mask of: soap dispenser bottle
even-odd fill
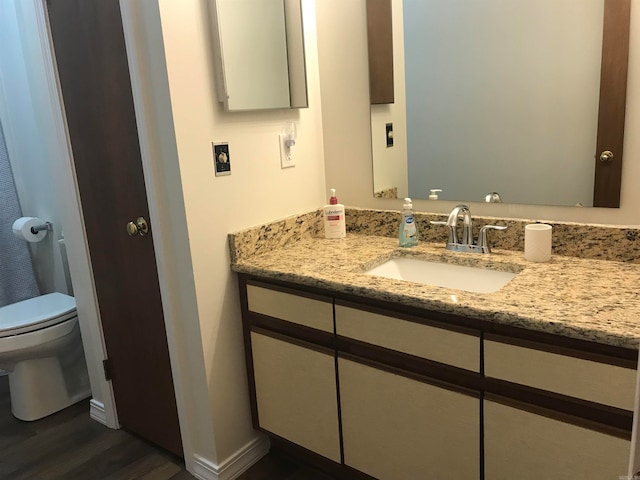
[[[418,245],[418,232],[412,208],[412,202],[410,198],[405,198],[402,213],[402,218],[399,231],[399,245],[402,247],[410,247]]]
[[[345,210],[344,205],[338,203],[335,189],[330,189],[330,197],[329,204],[323,208],[324,222],[325,238],[329,239],[340,238],[344,238],[346,234]]]

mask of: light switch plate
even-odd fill
[[[218,143],[212,143],[213,148],[215,171],[215,176],[222,176],[231,175],[231,169],[229,148],[229,144],[226,142],[222,142]]]
[[[385,126],[386,142],[386,148],[393,147],[394,143],[393,136],[393,124],[388,122]]]

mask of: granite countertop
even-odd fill
[[[489,255],[451,252],[444,249],[444,243],[423,243],[410,249],[399,248],[395,238],[349,233],[345,239],[331,240],[320,238],[316,232],[253,254],[233,255],[233,244],[239,240],[230,236],[232,251],[232,269],[236,272],[326,289],[448,313],[616,346],[638,349],[640,338],[640,265],[635,263],[599,260],[553,255],[550,262],[535,263],[525,260],[522,251],[495,250]],[[494,293],[473,293],[368,275],[363,272],[391,257],[408,255],[465,265],[481,266],[520,273],[505,286]]]

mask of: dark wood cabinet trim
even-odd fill
[[[370,362],[372,366],[385,364],[392,368],[404,371],[412,375],[416,375],[421,378],[432,378],[448,384],[455,384],[467,389],[480,390],[483,385],[482,376],[478,373],[404,353],[359,341],[338,336],[336,342],[339,357],[342,354],[355,358],[360,358],[362,363]]]
[[[341,391],[341,387],[339,371],[338,364],[338,360],[337,351],[334,350],[334,367],[335,371],[336,391],[337,412],[338,416],[339,443],[340,453],[340,460],[341,464],[344,464],[344,448],[343,427],[342,412]]]
[[[326,348],[335,349],[335,338],[333,334],[320,330],[279,319],[251,312],[247,316],[250,325],[252,329],[257,328],[268,330],[303,341],[317,344]]]
[[[623,358],[599,353],[580,350],[563,345],[544,343],[523,339],[487,333],[484,340],[492,341],[535,350],[586,360],[617,366],[634,370],[637,368],[637,358]]]
[[[238,280],[240,295],[240,301],[245,358],[245,366],[247,374],[247,379],[250,402],[250,407],[252,422],[253,429],[260,429],[257,407],[257,399],[253,364],[252,345],[250,333],[249,318],[247,291],[247,284],[246,277],[239,275]]]
[[[613,436],[626,440],[631,440],[631,430],[620,428],[614,425],[610,425],[594,421],[568,413],[546,408],[537,404],[533,404],[492,393],[487,392],[485,395],[485,400],[492,401],[507,406],[539,415],[566,423]]]
[[[487,396],[496,396],[532,406],[536,406],[551,411],[586,422],[591,425],[597,426],[605,430],[610,429],[630,435],[632,430],[633,412],[580,399],[496,379],[486,378],[484,389]]]
[[[481,395],[480,391],[456,384],[447,382],[437,378],[435,378],[387,364],[376,361],[369,358],[365,358],[345,352],[338,351],[338,359],[342,358],[383,371],[437,387],[479,399]]]
[[[309,342],[296,337],[292,337],[282,333],[252,325],[249,331],[273,338],[287,343],[318,352],[329,356],[333,358],[335,355],[335,349],[332,347],[328,347]]]

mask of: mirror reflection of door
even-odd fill
[[[377,196],[395,186],[398,197],[427,198],[431,189],[442,189],[440,200],[483,201],[488,192],[499,192],[504,202],[558,205],[593,205],[600,206],[619,206],[630,0],[489,0],[481,2],[448,2],[440,0],[392,0],[396,103],[391,105],[371,105],[374,188]],[[594,171],[594,157],[609,144],[617,151],[613,162]],[[394,148],[384,146],[385,125],[393,121]]]

